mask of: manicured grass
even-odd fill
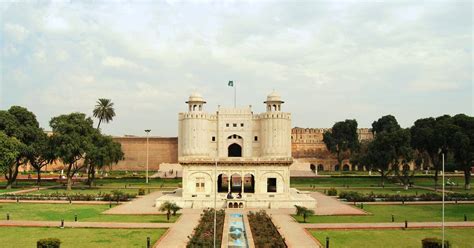
[[[441,221],[441,204],[436,205],[364,205],[364,210],[372,214],[373,215],[359,216],[315,216],[307,217],[307,223],[364,223],[387,222],[391,222],[391,216],[393,213],[396,222],[403,222],[406,220],[410,222],[430,222],[432,221],[437,222]],[[465,213],[470,221],[474,219],[474,204],[447,204],[445,208],[445,221],[463,221]],[[303,218],[300,216],[293,216],[298,222],[303,222]]]
[[[375,248],[383,247],[386,248],[397,248],[401,247],[408,248],[417,248],[421,247],[421,240],[427,237],[435,237],[441,239],[442,234],[440,229],[409,229],[407,230],[348,230],[338,231],[316,230],[308,230],[312,235],[319,240],[321,244],[325,245],[326,237],[330,237],[330,247],[339,248],[350,248],[354,247]],[[453,248],[464,248],[471,247],[474,243],[474,228],[449,228],[445,230],[445,236],[447,240],[449,240]]]
[[[158,223],[167,222],[166,215],[162,214],[152,215],[114,215],[102,214],[103,211],[109,209],[109,205],[90,205],[68,204],[41,204],[23,203],[0,203],[0,219],[4,219],[8,212],[11,220],[25,220],[48,221],[59,221],[63,219],[66,221],[74,221],[74,215],[77,214],[79,221],[88,222],[141,222]],[[170,222],[175,222],[179,215],[171,216]]]
[[[376,187],[380,186],[381,180],[380,182],[380,177],[376,176],[367,176],[363,177],[328,177],[306,178],[291,178],[290,183],[291,187],[309,187],[313,185],[316,187],[344,187],[348,185],[350,189],[350,187]],[[385,180],[385,186],[398,186],[391,183]]]
[[[146,247],[146,243],[147,237],[150,237],[152,246],[163,234],[167,229],[104,229],[82,228],[66,228],[62,229],[58,228],[9,227],[2,227],[0,230],[0,242],[1,246],[6,248],[27,247],[36,247],[37,240],[45,238],[59,238],[61,241],[61,247],[74,248],[94,248],[99,247],[103,248],[130,247]]]

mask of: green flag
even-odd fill
[[[233,87],[234,85],[233,81],[229,81],[228,84],[228,86]]]

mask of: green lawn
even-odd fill
[[[406,230],[348,230],[338,231],[316,230],[310,230],[308,231],[324,245],[326,241],[326,237],[330,237],[330,248],[350,248],[354,247],[375,248],[383,247],[386,248],[397,248],[401,247],[408,248],[417,248],[421,247],[421,240],[427,237],[436,237],[441,239],[442,235],[440,229],[410,229]],[[474,241],[474,228],[459,228],[451,229],[447,228],[445,232],[445,236],[450,242],[453,248],[464,248],[473,247]]]
[[[396,222],[403,222],[406,220],[410,222],[414,222],[441,221],[441,205],[364,205],[364,210],[372,214],[371,215],[361,216],[312,216],[307,218],[307,223],[363,223],[386,222],[391,222],[391,216],[393,213]],[[465,213],[470,221],[474,219],[474,204],[461,204],[457,205],[451,204],[447,204],[445,210],[445,221],[463,221]],[[300,216],[293,216],[298,222],[303,222],[303,218]]]
[[[0,227],[0,242],[1,246],[6,248],[27,247],[36,247],[36,241],[45,238],[59,238],[62,242],[61,247],[68,248],[94,248],[99,247],[103,248],[128,247],[146,247],[146,243],[147,237],[150,237],[152,246],[163,234],[167,229],[104,229],[82,228],[66,228],[62,229],[58,228],[7,227],[6,227]]]
[[[109,209],[109,205],[90,205],[68,204],[51,204],[13,203],[0,203],[0,219],[5,219],[8,212],[11,220],[25,220],[48,221],[59,221],[64,218],[65,221],[74,221],[74,215],[77,214],[79,221],[88,222],[86,221],[103,222],[143,222],[156,223],[167,222],[166,215],[161,214],[153,215],[114,215],[100,214],[105,210]],[[170,217],[170,222],[175,222],[179,215]]]
[[[290,183],[291,187],[310,187],[312,184],[316,187],[344,187],[348,185],[350,189],[350,187],[376,187],[380,186],[381,180],[380,182],[380,177],[376,176],[367,176],[363,177],[329,177],[307,178],[294,178],[290,179]],[[386,179],[385,186],[397,186],[397,185],[389,183]]]

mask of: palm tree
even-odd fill
[[[114,103],[109,99],[105,99],[101,98],[97,101],[97,103],[93,111],[93,116],[99,119],[99,123],[98,124],[97,129],[99,129],[101,122],[104,121],[107,123],[112,120],[115,115],[115,112],[113,107]]]
[[[162,203],[159,208],[159,211],[164,212],[166,212],[168,223],[169,221],[169,217],[170,219],[171,212],[173,209],[174,208],[173,203],[172,203],[168,201],[167,201],[163,203]]]

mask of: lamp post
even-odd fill
[[[442,154],[442,248],[446,247],[445,246],[445,157],[443,152]]]
[[[149,134],[151,130],[149,129],[147,129],[145,130],[146,134],[146,184],[148,184],[149,180],[148,176],[149,164]]]

